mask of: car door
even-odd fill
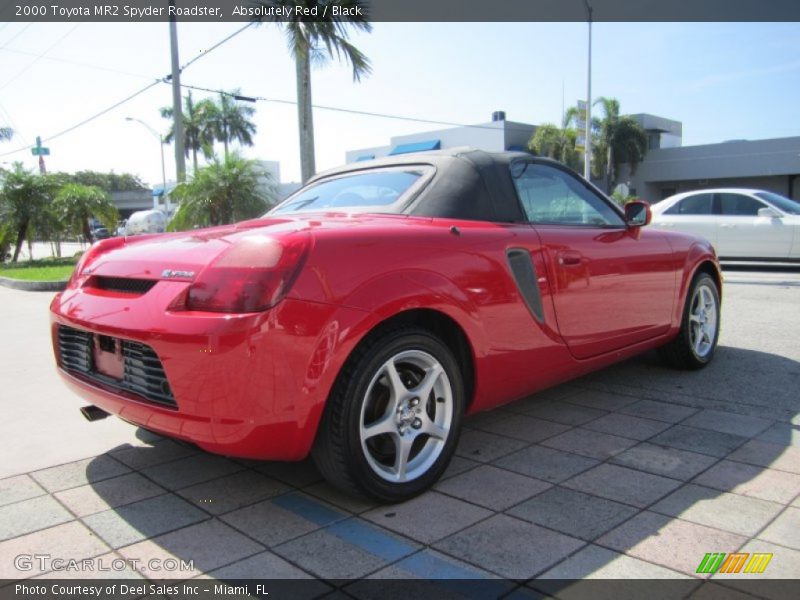
[[[574,356],[583,359],[619,349],[660,335],[669,328],[675,293],[676,268],[670,247],[663,234],[658,231],[627,227],[621,215],[607,200],[570,172],[552,165],[531,161],[523,168],[513,168],[515,186],[528,221],[539,235],[548,271],[559,332]]]
[[[711,242],[716,248],[717,242],[717,218],[714,214],[714,193],[701,192],[687,196],[678,201],[659,215],[653,225],[657,228],[693,234],[703,237]]]
[[[758,216],[758,210],[770,207],[760,200],[742,193],[717,193],[718,216],[717,249],[718,255],[723,258],[757,258],[776,259],[790,257],[794,229],[779,217]]]

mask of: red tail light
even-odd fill
[[[297,234],[280,241],[262,236],[249,236],[236,240],[233,245],[202,271],[189,289],[186,299],[186,309],[191,310],[236,313],[263,311],[277,304],[286,295],[304,263],[310,244],[310,236],[306,234]]]

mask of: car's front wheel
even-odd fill
[[[312,454],[323,476],[340,489],[363,494],[381,501],[396,502],[411,498],[431,486],[443,473],[455,449],[464,405],[464,389],[460,370],[451,350],[437,338],[425,330],[404,326],[373,338],[358,348],[341,375],[329,399]]]
[[[679,336],[661,349],[661,355],[674,367],[688,369],[699,369],[709,364],[715,353],[719,334],[720,318],[720,300],[718,287],[714,279],[706,273],[700,273],[695,276],[686,299]]]

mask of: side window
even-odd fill
[[[664,212],[664,214],[679,215],[711,215],[713,211],[713,194],[699,194],[687,197],[675,204]]]
[[[589,190],[575,178],[553,167],[532,163],[520,164],[512,164],[512,174],[515,186],[524,211],[529,222],[543,224],[600,226],[624,227],[623,218],[601,198]]]
[[[745,195],[728,193],[719,194],[721,214],[729,216],[757,216],[759,209],[767,207],[764,203]]]

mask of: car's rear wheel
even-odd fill
[[[464,404],[464,389],[461,372],[451,350],[437,338],[423,329],[404,327],[375,337],[359,347],[344,369],[329,399],[312,455],[323,476],[340,489],[366,495],[381,501],[396,502],[410,498],[427,489],[439,478],[449,462],[457,441]]]
[[[694,279],[690,288],[684,308],[681,327],[678,337],[660,349],[662,357],[672,366],[685,369],[700,369],[710,363],[715,353],[719,334],[720,318],[720,304],[719,291],[715,280],[706,273],[699,273]]]

